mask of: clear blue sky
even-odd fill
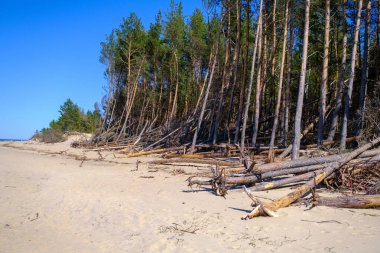
[[[48,126],[49,122],[59,117],[58,108],[68,97],[85,110],[92,109],[95,102],[100,101],[105,92],[104,88],[106,84],[103,65],[99,61],[100,43],[111,30],[119,25],[124,18],[134,11],[141,19],[146,29],[153,21],[158,10],[167,11],[171,0],[4,0],[0,0],[0,48],[1,52],[0,65],[0,139],[5,138],[25,139],[30,137],[35,131]],[[202,8],[201,0],[183,0],[183,7],[184,15],[189,16],[197,6]]]

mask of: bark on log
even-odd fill
[[[258,174],[262,174],[266,172],[284,169],[287,168],[292,168],[308,166],[312,165],[329,163],[337,161],[341,159],[343,159],[350,154],[345,153],[347,154],[333,155],[322,157],[318,157],[303,159],[299,159],[280,162],[275,163],[271,163],[259,165],[254,166],[253,171],[253,173]],[[380,149],[374,149],[376,150],[367,151],[362,153],[359,157],[362,158],[376,156],[374,155],[380,154]]]
[[[163,159],[159,160],[155,160],[148,163],[153,164],[169,164],[178,163],[205,164],[211,165],[226,166],[231,166],[240,165],[240,163],[238,162],[232,162],[216,160],[196,159]]]
[[[272,212],[284,207],[288,206],[309,192],[313,188],[319,184],[327,177],[336,170],[365,151],[377,145],[380,141],[380,136],[374,140],[348,154],[342,158],[336,163],[332,166],[330,166],[323,170],[323,172],[317,176],[313,178],[303,185],[298,187],[294,191],[287,195],[283,197],[277,199],[269,203],[262,204],[254,209],[251,213],[246,216],[245,219],[249,219],[254,217],[264,215],[269,213],[264,210],[268,210]]]
[[[138,157],[147,155],[156,154],[160,154],[173,151],[183,150],[185,148],[183,147],[176,147],[174,148],[157,149],[148,151],[142,151],[134,153],[131,153],[125,156],[128,158],[133,157]]]
[[[312,178],[310,177],[314,177],[322,173],[322,170],[318,170],[316,171],[310,172],[299,175],[286,178],[282,179],[283,180],[274,181],[258,185],[248,188],[249,190],[254,191],[263,191],[272,189],[280,187],[291,183],[295,183],[303,181]]]
[[[232,157],[232,155],[229,155],[225,153],[218,153],[206,152],[208,153],[204,153],[186,154],[169,154],[163,155],[163,158],[167,159],[174,158],[191,158],[195,159],[210,158],[219,158],[228,157]],[[237,153],[235,156],[238,157]]]
[[[380,195],[367,195],[363,196],[343,196],[334,198],[326,197],[317,197],[315,201],[313,203],[316,205],[344,208],[371,208],[380,207]]]

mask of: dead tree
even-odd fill
[[[345,149],[346,147],[346,142],[347,130],[348,120],[350,108],[353,85],[355,74],[355,64],[356,60],[358,43],[358,39],[360,28],[361,14],[362,4],[362,0],[358,0],[358,7],[355,26],[354,41],[351,57],[350,75],[349,80],[345,101],[344,113],[343,118],[341,136],[340,149],[341,151]]]
[[[336,93],[335,105],[333,113],[330,127],[327,140],[333,140],[335,135],[336,130],[338,121],[338,117],[340,110],[342,106],[342,101],[344,86],[346,71],[347,46],[347,33],[346,10],[346,0],[343,0],[342,7],[343,21],[343,29],[342,27],[343,37],[342,56],[341,61],[339,77],[338,82],[338,89]]]
[[[368,63],[369,41],[370,32],[371,14],[371,0],[367,0],[366,13],[365,31],[364,36],[364,46],[363,61],[362,72],[360,92],[359,102],[359,106],[357,110],[356,117],[357,124],[356,127],[356,136],[361,136],[363,128],[365,112],[365,103],[367,92],[368,70]],[[380,66],[377,66],[377,68],[380,67]]]
[[[283,39],[283,43],[282,54],[280,70],[277,96],[277,100],[276,104],[275,113],[272,130],[270,142],[269,146],[270,146],[269,152],[268,155],[270,161],[273,161],[274,156],[273,151],[274,144],[277,130],[278,121],[280,109],[282,90],[283,81],[285,64],[286,51],[288,28],[288,15],[289,1],[286,1],[285,6],[284,32]]]
[[[264,215],[273,215],[273,212],[281,208],[289,206],[291,204],[306,194],[312,189],[322,182],[325,178],[332,174],[337,169],[356,157],[365,151],[377,145],[380,141],[380,137],[376,139],[363,146],[348,154],[337,163],[324,169],[323,169],[321,173],[314,177],[306,183],[298,187],[292,192],[283,197],[279,198],[275,200],[270,203],[261,203],[249,214],[245,218],[251,218]],[[251,194],[253,193],[247,192]]]
[[[301,127],[302,112],[303,106],[304,93],[306,74],[308,46],[309,34],[309,22],[310,4],[310,0],[305,0],[305,24],[303,44],[302,58],[301,71],[299,86],[297,104],[294,127],[294,137],[292,151],[292,159],[298,158],[299,154],[300,143]]]
[[[242,150],[244,150],[245,142],[245,133],[247,125],[248,114],[250,105],[250,95],[251,97],[253,78],[255,70],[256,56],[259,38],[261,36],[262,24],[262,4],[263,0],[260,0],[260,9],[258,22],[256,31],[254,48],[253,52],[251,70],[249,83],[248,87],[248,91],[246,97],[245,108],[243,116],[243,123],[241,137],[241,146]]]
[[[216,45],[215,53],[212,66],[210,77],[209,79],[207,88],[205,93],[205,97],[203,101],[201,112],[198,120],[198,124],[193,137],[192,145],[190,151],[192,153],[195,151],[195,147],[199,131],[200,131],[201,126],[206,108],[207,103],[210,89],[212,84],[214,72],[217,60],[218,46]]]
[[[249,42],[250,26],[250,0],[247,0],[245,9],[246,13],[246,33],[245,48],[243,58],[242,60],[243,64],[243,68],[241,81],[241,85],[239,99],[239,103],[237,117],[235,131],[234,139],[234,143],[237,144],[239,136],[241,123],[242,113],[244,102],[245,86],[248,61]]]
[[[323,132],[325,120],[326,106],[326,97],[328,86],[327,88],[328,77],[329,59],[330,29],[330,0],[325,0],[325,23],[324,46],[324,51],[323,60],[322,75],[320,91],[320,97],[319,116],[318,133],[318,137],[317,144],[321,147],[323,140]]]

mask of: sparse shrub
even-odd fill
[[[32,139],[38,141],[46,143],[56,143],[65,141],[66,139],[64,136],[63,132],[55,129],[47,128],[48,129],[45,128],[40,131],[38,131],[33,135]]]

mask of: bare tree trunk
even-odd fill
[[[204,98],[200,115],[198,120],[198,124],[194,134],[192,143],[190,151],[190,153],[193,153],[195,151],[195,147],[198,135],[198,134],[200,130],[204,115],[208,99],[209,93],[212,83],[215,67],[217,61],[218,49],[218,45],[216,45],[216,48],[212,66],[210,76]],[[210,55],[210,59],[212,58]],[[215,43],[218,44],[218,42]]]
[[[270,161],[273,161],[274,156],[273,149],[276,136],[278,121],[281,102],[282,89],[284,72],[287,42],[288,32],[288,16],[289,0],[285,2],[285,13],[284,26],[283,43],[281,63],[279,78],[278,90],[277,95],[277,100],[276,104],[274,120],[272,130],[270,142],[269,146],[269,150],[268,157]]]
[[[268,10],[266,7],[263,11],[262,20],[262,27],[261,38],[259,42],[258,61],[258,71],[256,85],[256,93],[254,111],[252,122],[253,122],[252,133],[252,145],[256,146],[257,137],[261,127],[260,116],[267,119],[263,106],[267,104],[266,101],[266,89],[269,87],[267,78],[268,74],[268,29]],[[264,120],[264,124],[268,122],[268,120]],[[265,2],[268,4],[268,1]]]
[[[299,155],[301,127],[301,123],[302,115],[303,104],[304,94],[307,62],[308,52],[309,28],[309,20],[310,4],[310,0],[305,0],[305,24],[304,33],[303,46],[302,57],[301,72],[299,86],[297,105],[295,117],[294,137],[292,151],[292,159],[297,159]]]
[[[263,63],[261,55],[262,55],[262,44],[263,46],[262,40],[263,34],[262,30],[263,30],[261,25],[261,28],[258,45],[258,57],[257,59],[258,63],[258,67],[256,83],[255,106],[253,122],[252,141],[252,145],[255,146],[259,129],[260,109],[261,104],[262,84],[261,76],[262,74],[262,69]]]
[[[358,0],[358,8],[357,12],[355,28],[354,41],[351,58],[351,66],[349,82],[346,96],[345,100],[344,115],[343,114],[342,130],[341,135],[340,150],[343,151],[346,147],[347,128],[351,99],[355,74],[355,65],[357,53],[358,41],[359,34],[360,28],[361,14],[362,4],[362,0]]]
[[[332,198],[324,197],[320,197],[318,196],[314,202],[315,205],[324,206],[336,207],[343,208],[370,208],[379,207],[380,205],[380,195],[366,195],[360,196],[350,196],[330,197]]]
[[[229,74],[228,67],[229,69],[230,49],[230,39],[231,17],[231,12],[230,3],[231,2],[227,1],[227,7],[228,23],[226,41],[227,39],[225,50],[225,56],[223,68],[222,81],[221,89],[219,95],[219,101],[217,109],[217,112],[214,124],[213,130],[212,143],[216,144],[220,119],[223,106],[224,98],[224,93],[227,88],[228,88],[229,84]]]
[[[329,60],[330,28],[330,0],[325,0],[325,25],[324,44],[323,67],[322,71],[322,75],[320,91],[320,98],[319,115],[318,134],[318,138],[317,142],[318,146],[321,146],[323,141],[323,131],[325,122],[326,104],[326,97],[328,86],[327,88],[328,76]]]
[[[244,149],[245,143],[245,133],[247,124],[248,112],[249,112],[250,100],[252,89],[253,78],[255,70],[256,55],[257,51],[258,44],[258,40],[261,35],[262,23],[262,4],[263,0],[260,0],[260,11],[259,18],[256,31],[255,42],[252,59],[250,78],[248,87],[248,91],[246,97],[245,108],[243,118],[243,124],[241,138],[241,148]]]
[[[342,99],[344,87],[345,78],[346,70],[347,45],[347,33],[346,12],[346,0],[343,0],[342,6],[343,22],[343,41],[342,56],[338,84],[338,88],[336,98],[334,112],[333,112],[331,125],[329,131],[327,140],[333,140],[335,135],[338,119],[339,112],[342,106]]]
[[[376,57],[376,66],[380,66],[380,56],[379,58],[380,52],[380,1],[377,1],[377,23],[376,40]],[[378,83],[380,80],[379,72],[380,72],[379,68],[375,68],[375,84],[379,85],[378,84]]]
[[[277,41],[277,27],[276,20],[277,0],[273,0],[273,9],[271,15],[272,13],[272,29],[273,37],[272,41],[273,45],[272,44],[271,61],[271,75],[272,81],[270,86],[266,85],[268,89],[269,93],[269,99],[266,110],[266,115],[272,115],[271,111],[272,105],[272,101],[275,95],[275,91],[276,75],[275,71],[276,69],[276,61]]]
[[[110,77],[109,82],[108,93],[105,115],[104,113],[104,117],[101,128],[102,131],[105,130],[105,126],[109,111],[111,102],[111,95],[113,87],[113,78],[114,76],[111,69],[111,62],[108,69],[109,79]]]
[[[172,110],[170,115],[170,119],[169,121],[170,123],[175,116],[176,116],[177,110],[178,91],[179,85],[179,70],[178,63],[179,65],[178,58],[175,50],[174,53],[174,54],[176,66],[176,84],[174,97],[173,102]]]
[[[368,61],[369,43],[371,15],[371,0],[367,0],[366,13],[366,19],[364,39],[364,45],[363,62],[362,71],[361,84],[359,102],[359,106],[357,112],[356,118],[357,122],[356,131],[356,136],[361,136],[363,131],[364,118],[365,110],[365,103],[367,91],[368,71]],[[380,66],[377,66],[378,69]]]
[[[341,159],[337,162],[330,166],[322,170],[323,172],[317,176],[313,178],[303,185],[296,188],[295,190],[283,197],[275,199],[274,201],[261,205],[253,210],[250,214],[248,214],[246,218],[252,218],[257,216],[264,215],[263,211],[268,211],[265,209],[269,209],[269,211],[276,211],[281,208],[289,206],[291,204],[309,192],[313,188],[319,184],[327,177],[336,170],[365,151],[377,145],[380,141],[380,137],[346,155]]]
[[[142,67],[144,63],[144,59],[142,59],[141,62],[135,81],[131,89],[132,89],[129,93],[129,98],[127,98],[127,101],[125,107],[125,116],[123,125],[121,130],[118,136],[116,141],[118,141],[125,132],[126,128],[130,113],[132,109],[136,94],[138,86],[139,80],[140,75]]]
[[[232,76],[233,74],[233,81],[231,91],[230,99],[228,109],[227,124],[226,122],[225,130],[227,133],[229,139],[230,130],[229,127],[231,119],[233,104],[234,96],[234,92],[236,85],[237,79],[238,67],[240,52],[240,35],[241,25],[240,10],[241,0],[237,0],[236,3],[236,21],[237,25],[236,39],[233,60],[232,66],[234,66],[230,68],[230,71],[233,71]],[[230,75],[228,76],[231,76],[231,72]]]
[[[290,29],[289,27],[290,33],[289,46],[287,54],[287,78],[285,96],[285,111],[284,120],[283,145],[286,146],[287,142],[289,130],[289,119],[290,109],[289,111],[290,103],[290,89],[292,82],[292,70],[293,56],[292,51],[293,53],[294,37],[294,32],[293,17],[294,3],[293,1],[291,2],[290,17],[289,15],[290,21]]]
[[[213,54],[212,49],[210,54],[208,66],[204,79],[201,91],[197,100],[197,102],[193,112],[193,116],[196,115],[200,103],[203,95],[204,90],[206,86],[207,80],[209,73],[209,71],[211,67],[212,61],[212,56]]]
[[[247,0],[245,9],[246,13],[246,34],[245,49],[243,59],[243,69],[241,82],[241,86],[239,98],[239,105],[238,109],[236,126],[235,130],[234,143],[238,143],[239,133],[240,133],[240,129],[244,99],[245,89],[246,76],[248,61],[249,42],[250,20],[250,0]]]

